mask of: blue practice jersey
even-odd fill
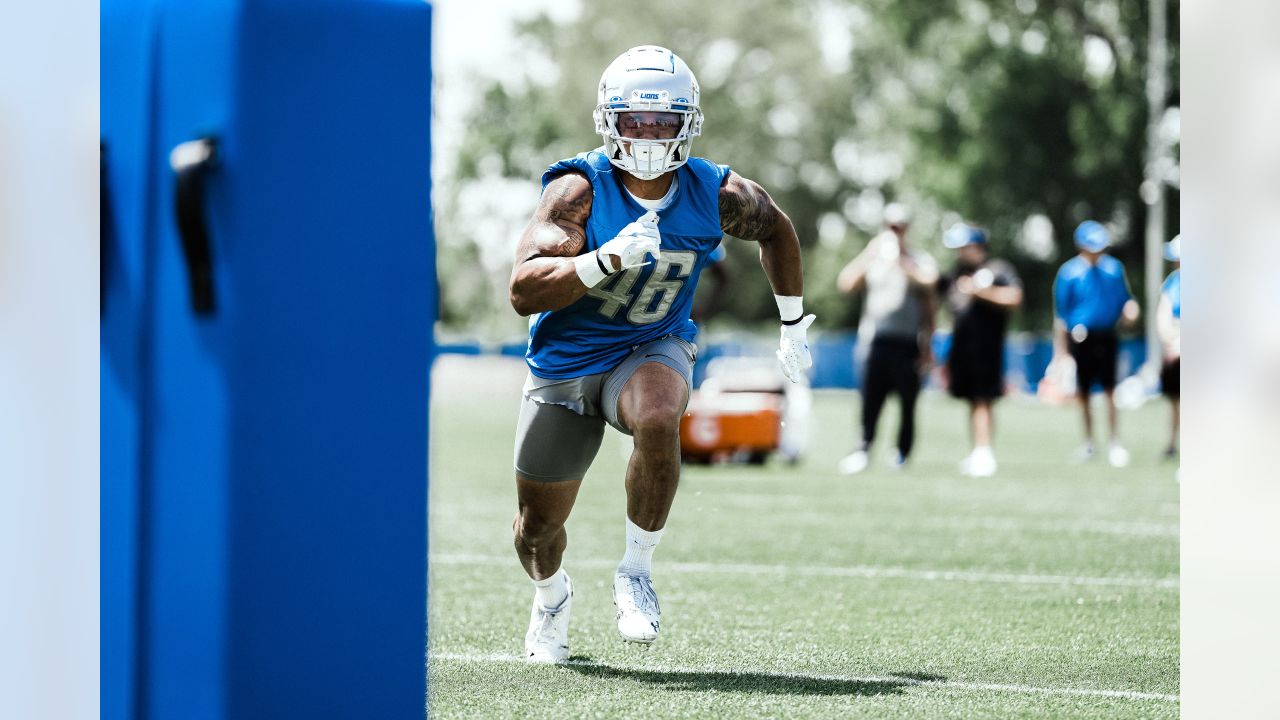
[[[1113,330],[1122,315],[1123,305],[1132,298],[1122,262],[1110,255],[1101,255],[1096,264],[1092,265],[1078,255],[1062,265],[1054,282],[1055,315],[1062,320],[1068,329],[1081,325],[1090,330]]]
[[[526,359],[532,373],[541,378],[561,379],[596,374],[614,369],[637,345],[672,334],[693,343],[697,330],[690,317],[696,283],[704,266],[722,238],[718,194],[730,168],[695,156],[677,170],[679,183],[671,203],[659,212],[660,260],[613,274],[568,307],[539,314],[532,320]],[[553,164],[542,177],[544,188],[552,179],[568,171],[579,171],[591,181],[593,193],[592,207],[586,226],[585,255],[615,237],[622,228],[648,212],[629,195],[608,158],[597,149]]]

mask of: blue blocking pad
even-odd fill
[[[425,701],[427,426],[436,276],[430,193],[431,7],[415,0],[111,0],[102,6],[103,271],[102,356],[102,713],[105,718],[421,717]],[[211,300],[197,303],[201,281]]]

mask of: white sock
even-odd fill
[[[532,580],[535,586],[536,600],[541,607],[549,609],[557,608],[564,602],[568,595],[567,576],[562,568],[548,578],[541,580]]]
[[[626,549],[622,560],[618,567],[617,572],[625,575],[649,577],[651,572],[651,564],[653,552],[661,539],[664,529],[653,531],[645,531],[635,524],[628,518],[626,522]]]
[[[991,446],[987,445],[982,445],[973,447],[972,458],[993,461],[995,460],[994,452]]]

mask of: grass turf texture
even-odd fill
[[[1101,457],[1081,466],[1068,461],[1079,440],[1079,411],[1009,397],[997,407],[998,476],[988,479],[962,478],[955,467],[968,448],[965,406],[936,392],[922,396],[916,450],[909,467],[895,472],[884,465],[898,420],[890,402],[868,472],[851,478],[837,475],[834,464],[851,448],[855,431],[856,393],[824,392],[815,397],[813,446],[798,467],[686,467],[662,544],[655,554],[654,580],[663,608],[662,636],[650,652],[617,640],[609,585],[623,546],[625,439],[610,428],[570,520],[565,567],[576,584],[570,639],[574,665],[529,667],[519,662],[533,590],[511,550],[510,524],[515,508],[511,445],[524,367],[518,360],[448,357],[437,363],[434,380],[430,506],[429,710],[432,717],[913,717],[1172,718],[1178,715],[1178,494],[1173,464],[1157,459],[1166,433],[1167,405],[1158,401],[1121,415],[1121,433],[1134,457],[1130,468],[1111,469]]]

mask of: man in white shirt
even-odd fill
[[[936,263],[927,253],[908,244],[906,238],[910,217],[908,208],[892,202],[885,210],[886,230],[872,239],[865,249],[843,268],[837,280],[839,290],[847,295],[865,289],[866,295],[858,336],[860,344],[869,343],[862,383],[862,440],[852,453],[840,461],[839,470],[845,474],[859,473],[866,468],[880,413],[890,392],[899,394],[902,410],[896,453],[891,459],[891,466],[900,467],[909,457],[914,441],[914,408],[923,377],[934,361],[931,347],[936,306],[936,285],[939,275]]]

